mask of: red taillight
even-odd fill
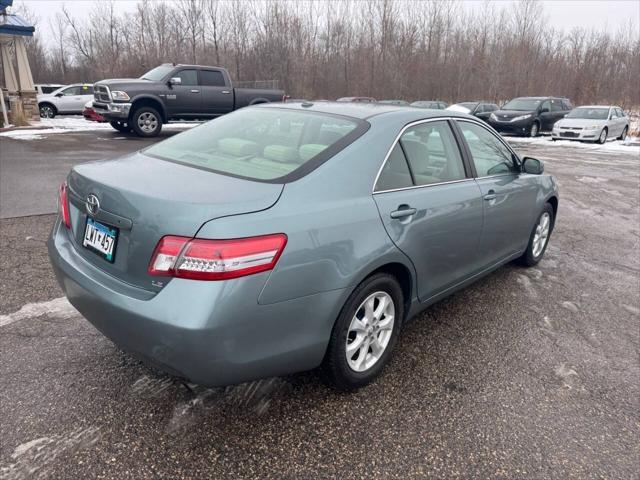
[[[282,102],[285,102],[291,98],[289,95],[284,94],[282,97]]]
[[[166,276],[203,280],[220,280],[236,278],[273,269],[283,251],[287,241],[286,234],[273,234],[264,236],[227,240],[216,240],[171,236],[165,236],[158,243],[151,259],[148,270],[149,275]]]
[[[60,211],[64,225],[68,228],[71,228],[71,220],[69,208],[69,204],[67,192],[67,187],[66,182],[60,186],[59,193],[59,201]]]

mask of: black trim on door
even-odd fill
[[[465,169],[468,178],[477,178],[477,173],[474,164],[472,160],[472,156],[465,139],[459,126],[456,120],[450,118],[448,121],[452,130],[462,156],[463,162]]]

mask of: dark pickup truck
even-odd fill
[[[94,85],[94,109],[107,120],[117,130],[127,132],[132,130],[140,136],[151,137],[159,134],[163,124],[175,120],[199,120],[213,118],[246,106],[262,103],[283,101],[285,97],[283,90],[265,89],[234,88],[228,71],[224,68],[192,65],[163,64],[149,71],[138,79],[109,79],[100,81]]]

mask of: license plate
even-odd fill
[[[113,263],[115,258],[115,251],[118,234],[118,228],[105,225],[90,218],[87,219],[83,242],[83,246],[96,253],[109,262]]]

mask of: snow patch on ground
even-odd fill
[[[552,141],[550,137],[537,137],[533,138],[527,137],[506,137],[506,140],[511,143],[517,143],[541,145],[553,147],[566,147],[583,148],[592,151],[615,152],[623,152],[640,154],[640,146],[639,139],[635,137],[627,137],[625,141],[614,140],[608,141],[604,144],[584,143],[576,141],[562,140]]]
[[[48,127],[46,128],[28,128],[8,131],[0,133],[0,136],[21,140],[35,140],[44,138],[52,134],[73,133],[103,130],[117,132],[107,123],[103,123],[93,122],[85,119],[81,116],[67,116],[63,117],[59,116],[52,119],[42,118],[38,124],[34,124],[33,127]],[[187,129],[198,125],[202,122],[180,122],[178,123],[170,123],[163,126],[163,129]]]
[[[35,318],[45,314],[53,318],[67,319],[80,314],[77,311],[68,301],[66,297],[60,297],[49,301],[34,303],[30,303],[23,306],[17,311],[6,315],[0,315],[0,327],[22,320],[30,318]]]
[[[84,429],[79,428],[65,434],[56,434],[49,437],[40,437],[17,446],[10,457],[12,462],[8,465],[0,468],[0,478],[8,480],[36,480],[52,478],[49,466],[58,458],[64,455],[68,455],[93,446],[101,439],[100,427],[92,426]]]

